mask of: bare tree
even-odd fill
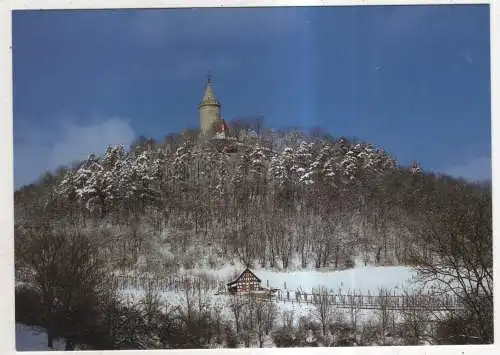
[[[361,297],[363,296],[359,295],[359,296],[354,293],[353,294],[348,296],[349,300],[349,316],[352,328],[356,330],[358,326],[358,317],[361,310],[362,303],[361,301]]]
[[[294,327],[294,311],[285,311],[281,313],[281,324],[275,332],[273,332],[273,340],[277,347],[291,347],[296,345],[296,338],[295,333],[296,329]]]
[[[112,283],[109,282],[104,262],[100,257],[97,247],[84,235],[76,233],[69,233],[55,232],[39,225],[28,232],[30,239],[22,255],[18,255],[29,268],[34,271],[34,283],[40,295],[43,312],[42,318],[43,326],[47,329],[48,337],[48,346],[52,347],[55,336],[65,337],[66,341],[66,349],[71,350],[85,333],[91,331],[92,325],[95,321],[100,303],[109,298],[113,293]]]
[[[391,294],[389,290],[384,289],[380,289],[376,300],[378,308],[375,313],[376,317],[378,321],[380,336],[385,345],[386,337],[387,333],[390,328],[391,322],[392,317],[394,316],[393,312],[390,308],[390,298]]]
[[[239,138],[247,137],[250,132],[254,132],[257,136],[261,136],[263,132],[264,126],[264,117],[242,117],[240,118],[236,118],[230,121],[230,126],[231,134]]]
[[[308,215],[304,212],[299,215],[300,216],[297,221],[298,226],[297,241],[297,251],[300,256],[301,264],[301,268],[306,268],[308,261],[307,254],[308,256],[309,246],[311,237],[310,228],[310,224],[308,219]]]
[[[294,323],[294,313],[291,311],[283,311],[281,315],[282,324],[283,328],[292,329],[293,329]]]
[[[218,344],[222,344],[223,342],[224,330],[224,324],[222,312],[223,308],[223,304],[217,303],[213,305],[211,310],[212,316],[213,331],[214,331],[217,343]]]
[[[247,302],[243,308],[243,312],[241,314],[241,327],[239,336],[243,341],[246,347],[250,347],[254,338],[256,334],[256,308],[250,303],[252,302]]]
[[[233,237],[232,243],[234,252],[239,258],[242,263],[249,266],[255,258],[258,247],[258,241],[255,237],[255,234],[252,225],[249,223],[247,223],[240,227],[239,227],[232,233]]]
[[[286,227],[287,221],[286,217],[282,214],[275,213],[273,216],[273,221],[271,229],[271,236],[273,253],[279,256],[282,263],[283,269],[287,269],[289,265],[290,258],[293,250],[293,236],[289,228]]]
[[[168,348],[172,347],[176,344],[178,344],[178,340],[177,337],[179,333],[183,333],[182,326],[182,311],[180,306],[172,306],[167,304],[165,307],[165,312],[161,312],[159,315],[159,321],[157,333],[161,344],[163,348]]]
[[[429,326],[429,321],[430,321],[428,312],[426,310],[413,307],[410,308],[402,311],[401,314],[403,322],[402,326],[403,330],[403,336],[405,340],[405,345],[420,345],[425,340],[430,339],[430,335],[427,330]]]
[[[252,313],[254,316],[255,330],[259,343],[259,347],[263,347],[264,343],[265,336],[270,334],[274,324],[277,314],[277,309],[275,303],[270,300],[266,300],[254,295],[255,296],[251,296],[249,305],[252,309]]]
[[[322,330],[322,335],[326,337],[326,332],[330,323],[333,321],[334,311],[334,307],[331,301],[331,294],[325,286],[320,286],[319,288],[312,291],[316,298],[316,302],[314,303],[315,309],[315,316],[321,324]]]
[[[241,330],[241,326],[242,316],[244,309],[245,304],[246,305],[247,301],[243,297],[235,295],[231,295],[228,301],[228,306],[232,313],[235,321],[236,332],[238,336],[239,335]]]
[[[158,288],[151,279],[147,284],[145,296],[141,299],[140,304],[142,307],[141,314],[144,319],[146,327],[148,332],[156,332],[158,328],[158,322],[159,324],[158,316],[160,313],[160,309],[162,305]]]
[[[254,314],[255,320],[255,332],[257,336],[260,348],[262,348],[264,343],[264,338],[266,331],[266,314],[265,303],[263,300],[253,296],[249,305],[252,309],[252,313]]]
[[[184,345],[189,348],[195,348],[206,347],[211,341],[214,335],[214,330],[212,326],[211,311],[210,313],[211,303],[209,298],[199,285],[194,288],[187,288],[185,292],[185,302],[180,314],[183,325],[182,330],[183,331]]]
[[[320,269],[322,263],[325,259],[325,252],[329,247],[327,240],[329,239],[325,232],[324,226],[322,220],[317,220],[313,226],[312,232],[314,237],[312,245],[312,248],[315,254],[315,267]]]
[[[265,309],[264,330],[266,335],[269,335],[273,329],[274,326],[278,315],[278,310],[276,304],[273,300],[268,300],[265,304]]]
[[[458,298],[475,324],[478,335],[484,342],[489,343],[493,341],[493,291],[492,210],[491,191],[468,185],[463,182],[454,183],[441,190],[437,200],[431,206],[422,209],[421,218],[421,224],[415,227],[424,248],[414,250],[413,257],[421,281],[424,286],[430,285],[444,296],[452,294]]]

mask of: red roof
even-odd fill
[[[229,130],[228,126],[224,119],[221,119],[221,123],[219,127],[219,132],[228,132]]]

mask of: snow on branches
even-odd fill
[[[97,208],[102,209],[106,206],[112,206],[120,201],[133,198],[143,199],[152,194],[150,182],[158,178],[161,168],[160,162],[150,150],[135,154],[126,152],[123,146],[108,146],[102,157],[97,157],[93,154],[80,164],[79,168],[69,171],[56,190],[59,195],[82,202],[91,212]]]
[[[260,194],[267,190],[266,185],[272,186],[279,191],[293,191],[300,187],[305,189],[320,185],[330,188],[336,188],[363,180],[367,181],[396,167],[395,161],[383,151],[362,143],[352,144],[344,140],[338,142],[330,141],[321,141],[311,142],[301,138],[293,148],[285,146],[281,152],[274,152],[257,144],[249,146],[233,155],[222,153],[184,142],[172,154],[160,149],[156,151],[151,149],[127,151],[123,146],[109,146],[101,157],[91,155],[75,169],[69,170],[56,190],[60,196],[81,202],[88,210],[111,208],[118,204],[123,205],[131,201],[158,201],[167,185],[170,190],[183,191],[187,188],[191,191],[206,190],[209,196],[221,196],[232,189]]]
[[[364,176],[368,177],[374,175],[381,174],[396,167],[395,161],[382,150],[374,150],[370,145],[358,143],[353,146],[344,143],[335,145],[329,142],[316,144],[302,141],[296,149],[285,147],[282,152],[277,154],[272,158],[269,172],[271,177],[277,186],[301,185],[303,186],[324,183],[331,187],[336,187],[340,183],[348,184]]]

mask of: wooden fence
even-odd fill
[[[159,292],[172,291],[180,292],[188,290],[199,289],[206,291],[216,290],[223,288],[225,283],[212,279],[186,276],[171,276],[162,278],[156,277],[146,278],[148,277],[140,277],[124,275],[118,275],[113,278],[114,285],[118,290],[135,289],[140,289],[145,290],[152,289]]]
[[[160,292],[171,291],[182,291],[196,289],[201,289],[205,291],[215,290],[224,288],[225,282],[218,281],[214,279],[206,277],[178,276],[167,276],[167,277],[136,275],[116,274],[111,277],[112,286],[121,291],[129,289],[147,290],[150,289]],[[29,270],[16,270],[15,276],[17,284],[27,284],[35,282],[35,274]]]
[[[279,292],[272,298],[279,302],[283,302],[301,304],[317,304],[321,302],[325,302],[338,308],[355,309],[370,309],[377,310],[382,309],[403,311],[412,309],[417,310],[427,310],[438,311],[457,310],[463,308],[457,298],[449,295],[441,296],[436,296],[431,294],[405,295],[396,295],[384,294],[380,295],[342,294],[319,294],[309,293],[284,291],[286,292]]]
[[[380,295],[344,294],[336,294],[330,293],[321,295],[316,293],[309,293],[298,291],[285,290],[277,290],[268,300],[297,304],[315,304],[325,301],[337,308],[356,309],[382,309],[403,311],[412,309],[417,310],[442,311],[462,309],[458,298],[449,295],[439,296],[431,294],[418,294],[400,295],[384,293]],[[200,289],[206,291],[217,291],[224,294],[226,282],[208,278],[184,276],[171,276],[162,278],[155,276],[151,277],[130,275],[116,275],[112,278],[113,286],[122,291],[129,289],[153,290],[160,293],[168,291],[181,292],[188,290]],[[16,270],[16,283],[30,283],[34,281],[34,274],[29,272]]]

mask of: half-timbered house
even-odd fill
[[[246,293],[265,290],[261,285],[261,281],[250,269],[246,268],[236,279],[228,283],[227,284],[228,291],[233,294],[236,293]]]

